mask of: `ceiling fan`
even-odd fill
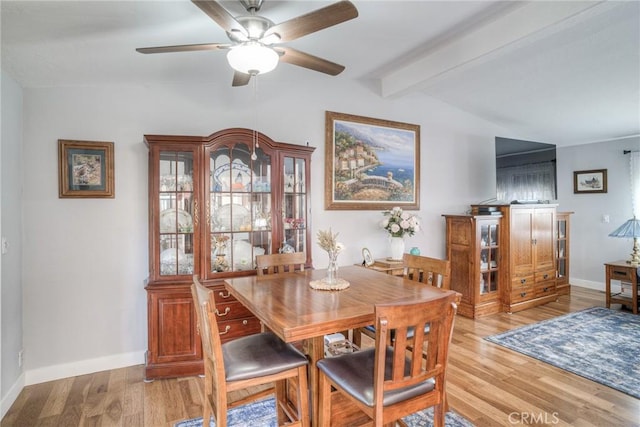
[[[239,0],[250,15],[233,17],[218,1],[194,0],[191,1],[226,31],[231,43],[211,43],[139,48],[135,50],[143,54],[228,49],[227,59],[234,70],[232,86],[243,86],[248,84],[252,76],[273,70],[280,61],[335,76],[345,70],[344,66],[292,48],[280,45],[280,43],[287,42],[352,19],[358,16],[358,11],[350,1],[344,0],[277,24],[262,16],[257,15],[264,0]]]

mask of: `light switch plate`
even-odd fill
[[[2,237],[1,240],[1,252],[2,254],[6,254],[8,252],[9,244],[6,238],[7,237]]]

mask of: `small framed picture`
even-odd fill
[[[114,183],[114,142],[108,142],[64,140],[58,140],[59,156],[59,198],[115,198]]]
[[[591,193],[607,193],[607,169],[600,169],[598,170],[594,170],[574,171],[574,194]]]
[[[363,260],[363,264],[367,266],[370,266],[374,264],[374,260],[368,248],[363,248],[362,250]]]

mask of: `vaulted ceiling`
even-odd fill
[[[326,76],[284,63],[264,78],[294,81],[322,78],[322,84],[331,84],[332,79],[347,79],[366,86],[384,98],[433,97],[530,138],[561,145],[580,144],[640,135],[640,1],[585,2],[581,1],[366,1],[353,1],[360,13],[357,18],[292,41],[286,45],[346,66],[346,70],[337,77]],[[25,87],[130,84],[162,84],[231,82],[232,73],[223,50],[142,55],[134,50],[139,47],[218,42],[229,42],[226,34],[217,24],[190,1],[0,1],[2,69]],[[266,0],[258,13],[278,23],[334,3],[330,1],[288,1]],[[237,0],[220,2],[233,16],[247,13]]]

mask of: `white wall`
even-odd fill
[[[21,87],[5,73],[1,74],[1,96],[0,189],[1,200],[0,209],[0,233],[7,241],[9,245],[7,253],[1,255],[0,293],[0,383],[1,415],[4,415],[21,390],[24,383],[23,368],[18,365],[18,353],[23,347],[22,265],[22,136],[23,126],[22,117],[23,97]]]
[[[633,247],[633,240],[608,237],[608,234],[632,217],[629,156],[622,154],[624,150],[640,151],[640,137],[634,137],[619,140],[567,147],[558,150],[558,192],[562,210],[575,212],[571,219],[570,276],[572,284],[604,290],[605,271],[604,262],[628,259]],[[608,193],[573,194],[573,171],[607,169]],[[603,223],[603,215],[609,215],[610,223]]]

